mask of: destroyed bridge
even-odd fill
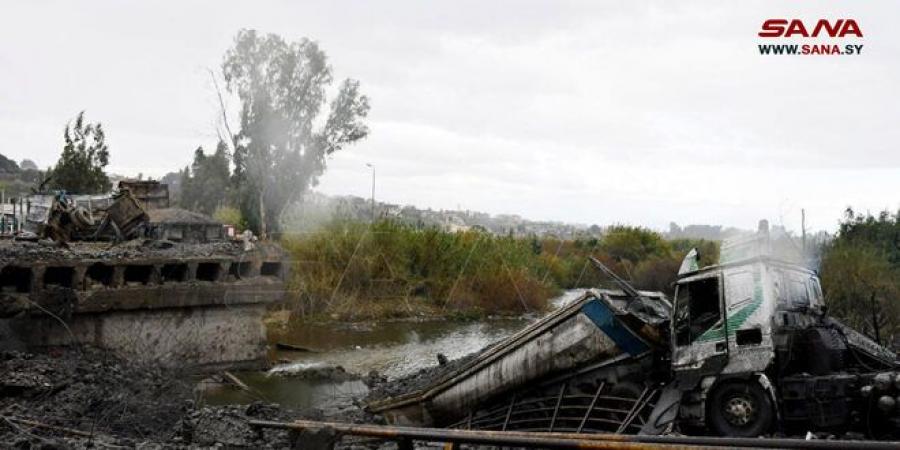
[[[258,367],[265,364],[266,345],[262,317],[268,304],[282,300],[288,267],[284,251],[276,245],[227,235],[223,225],[199,214],[168,207],[168,195],[165,185],[153,182],[139,182],[123,187],[116,196],[32,196],[15,217],[2,219],[14,229],[0,240],[0,338],[6,347],[46,346],[88,344],[110,349],[132,359],[169,365]]]

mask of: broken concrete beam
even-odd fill
[[[262,363],[265,355],[265,342],[261,319],[267,305],[282,300],[284,293],[284,282],[289,273],[284,252],[272,244],[261,244],[251,251],[243,251],[240,245],[231,243],[179,244],[163,248],[127,245],[111,249],[89,243],[73,243],[69,251],[28,243],[2,242],[0,246],[0,320],[6,320],[4,326],[18,331],[20,340],[32,345],[56,345],[88,343],[118,351],[127,357],[157,361],[173,365],[201,365]],[[141,335],[133,336],[128,332],[140,330]]]

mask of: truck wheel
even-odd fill
[[[721,436],[742,437],[755,437],[764,434],[772,426],[774,413],[771,400],[763,388],[754,381],[733,380],[724,382],[715,387],[708,398],[707,421],[712,431]]]

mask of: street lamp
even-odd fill
[[[366,163],[366,166],[372,169],[372,177],[371,200],[371,220],[374,224],[376,215],[375,212],[375,168],[374,164],[370,163]]]

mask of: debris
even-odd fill
[[[137,237],[149,221],[149,217],[138,200],[132,196],[128,189],[123,189],[113,196],[113,204],[106,209],[106,217],[102,223],[98,233],[104,232],[103,224],[111,225],[117,235],[117,241],[126,240]]]
[[[298,352],[313,353],[320,353],[320,351],[311,349],[309,348],[287,343],[277,342],[275,345],[276,349],[285,350]]]
[[[29,214],[29,221],[37,223],[38,234],[42,238],[48,238],[61,245],[65,245],[73,240],[94,240],[106,237],[120,241],[138,237],[146,227],[148,217],[142,206],[130,193],[126,188],[109,197],[106,202],[94,205],[96,209],[80,204],[77,198],[60,191],[51,196],[39,196],[35,198],[36,203],[42,199],[50,202],[43,205],[37,204],[33,206],[34,214]],[[89,199],[86,205],[92,205]]]
[[[264,402],[227,406],[203,406],[195,402],[191,377],[181,371],[164,369],[151,365],[139,365],[119,359],[102,350],[91,347],[54,349],[53,354],[4,351],[0,355],[0,447],[29,448],[70,448],[120,447],[129,448],[193,448],[215,446],[272,449],[289,448],[289,432],[281,430],[258,430],[249,426],[250,420],[290,420],[297,418],[375,423],[379,420],[357,408],[327,411],[333,415],[327,416],[320,410],[292,410]]]
[[[255,245],[254,244],[258,240],[254,234],[250,230],[246,230],[238,236],[238,241],[242,242],[244,251],[249,251],[253,249]]]
[[[65,433],[77,436],[88,437],[92,437],[94,434],[87,432],[69,428],[51,425],[32,420],[22,419],[14,417],[2,416],[3,419],[31,427],[42,428]]]
[[[238,378],[228,371],[225,371],[223,374],[224,377],[234,385],[245,391],[252,392],[251,388],[244,383]]]

